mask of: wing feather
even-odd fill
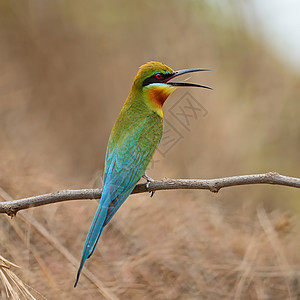
[[[107,159],[105,168],[106,172],[103,183],[103,193],[107,194],[107,198],[102,200],[109,205],[108,213],[105,222],[106,225],[118,209],[130,194],[144,173],[158,145],[162,135],[162,122],[153,122],[153,116],[151,115],[144,119],[142,123],[138,126],[135,124],[133,131],[129,131],[119,144],[107,153]]]

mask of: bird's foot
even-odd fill
[[[146,179],[147,183],[146,184],[146,189],[149,190],[150,183],[155,181],[153,180],[155,179],[153,179],[150,177],[145,173],[142,177],[145,179]],[[149,191],[149,193],[151,193],[150,197],[154,197],[153,196],[155,193],[155,191]]]

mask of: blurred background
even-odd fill
[[[139,66],[151,60],[161,61],[174,69],[198,67],[215,70],[192,75],[191,81],[211,86],[215,91],[200,89],[179,89],[165,103],[166,134],[148,170],[148,175],[154,178],[209,178],[275,171],[288,176],[300,177],[299,161],[300,131],[299,12],[300,8],[296,1],[195,1],[126,1],[46,1],[28,0],[20,2],[0,0],[0,174],[1,200],[7,200],[7,194],[14,199],[66,189],[100,187],[107,140],[117,116],[128,94]],[[263,185],[226,188],[215,195],[207,191],[162,191],[149,198],[149,194],[139,194],[130,197],[105,229],[94,255],[85,265],[103,284],[110,296],[105,297],[92,277],[82,275],[77,289],[73,286],[85,238],[97,206],[97,201],[76,201],[54,204],[28,210],[12,219],[4,215],[0,216],[0,254],[21,267],[16,273],[37,299],[296,299],[300,299],[299,191],[293,188]],[[8,298],[0,281],[0,298]],[[48,236],[40,235],[41,229],[47,229]],[[189,117],[182,119],[178,114],[179,110]],[[192,103],[196,110],[189,108]]]

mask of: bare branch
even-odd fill
[[[270,173],[262,174],[246,175],[229,177],[214,179],[167,179],[160,181],[156,181],[150,182],[148,189],[145,183],[138,184],[133,191],[132,194],[156,191],[161,190],[186,189],[205,189],[213,192],[217,192],[222,188],[240,185],[259,184],[270,184],[287,186],[291,187],[300,188],[300,179],[281,175],[275,172],[268,172]],[[66,190],[53,193],[30,197],[13,201],[8,201],[0,203],[0,213],[5,213],[11,216],[13,216],[20,210],[43,205],[70,200],[95,199],[100,199],[102,190],[100,189],[84,189],[80,190]]]

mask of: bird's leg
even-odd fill
[[[153,181],[155,180],[150,177],[145,173],[142,177],[145,179],[146,179],[147,183],[146,184],[146,188],[148,191],[150,184],[150,182],[155,182]],[[155,191],[149,191],[149,193],[151,193],[150,197],[154,197],[153,196],[155,193]]]

